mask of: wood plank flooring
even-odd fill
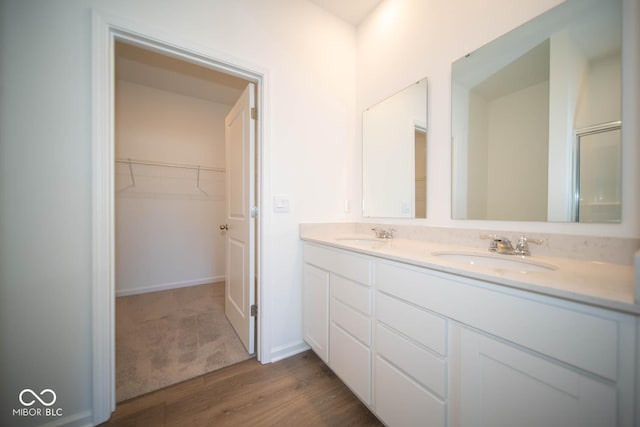
[[[262,365],[253,359],[120,403],[110,420],[101,426],[194,426],[379,426],[383,425],[373,415],[313,352],[308,351],[272,364]]]

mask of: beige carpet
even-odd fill
[[[224,283],[211,284],[116,298],[116,401],[119,402],[250,358],[224,314]]]

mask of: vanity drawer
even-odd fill
[[[369,287],[360,284],[343,278],[337,275],[331,274],[331,296],[336,299],[364,314],[370,316],[371,314],[371,291]]]
[[[446,398],[446,386],[447,364],[445,360],[421,348],[402,337],[383,325],[379,323],[376,326],[376,353],[401,370],[410,377],[424,387],[428,389],[442,399]]]
[[[376,357],[375,364],[375,412],[386,425],[393,426],[426,426],[433,427],[445,425],[446,407],[445,403],[424,389],[410,378],[380,357]]]
[[[330,367],[344,382],[348,387],[364,401],[367,405],[371,405],[371,352],[369,348],[345,332],[339,327],[332,323],[330,326]]]
[[[392,263],[376,262],[375,267],[375,282],[379,290],[391,294],[442,315],[491,334],[612,380],[617,380],[618,340],[618,325],[616,320],[586,312],[577,304],[562,301],[549,297],[532,297],[518,291],[503,290],[501,286],[488,285],[472,279]]]
[[[371,346],[371,322],[370,317],[364,315],[356,311],[332,297],[330,309],[331,322],[339,326],[347,332],[366,345]]]
[[[333,249],[326,249],[310,244],[304,244],[304,259],[307,263],[332,272],[346,278],[363,284],[369,286],[370,284],[370,270],[371,262],[367,259],[363,257],[349,254]]]
[[[421,344],[442,355],[446,355],[446,320],[397,299],[381,293],[377,293],[376,306],[376,319]]]

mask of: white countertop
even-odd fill
[[[433,252],[448,251],[471,252],[484,255],[490,254],[474,248],[415,240],[399,239],[372,241],[372,235],[311,233],[301,233],[301,239],[308,242],[313,242],[364,254],[476,279],[492,283],[596,306],[632,314],[640,314],[640,304],[635,303],[634,292],[634,266],[547,256],[532,256],[525,259],[555,266],[555,270],[543,271],[521,271],[472,265],[446,259],[433,255]],[[512,255],[494,255],[508,259]],[[342,239],[364,239],[359,242]]]

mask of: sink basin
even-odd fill
[[[496,255],[471,252],[453,251],[439,251],[437,252],[432,252],[432,255],[443,259],[471,266],[477,266],[489,268],[516,271],[524,273],[531,272],[552,271],[556,269],[556,266],[549,264],[516,257],[508,255]]]

